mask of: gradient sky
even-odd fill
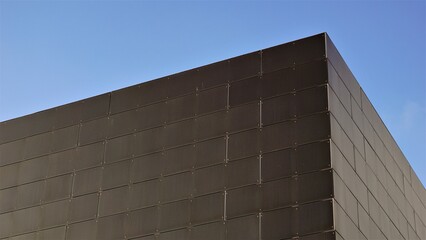
[[[16,1],[0,0],[0,121],[21,116],[163,76],[322,32],[328,32],[330,36],[425,186],[426,183],[426,1],[204,1]]]

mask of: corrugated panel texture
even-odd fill
[[[415,240],[426,239],[426,191],[363,91],[329,38],[327,36],[327,58],[329,81],[329,106],[331,114],[331,151],[334,180],[335,203],[334,208],[336,230],[341,239],[396,239]]]
[[[53,239],[57,240],[108,239],[194,239],[212,240],[233,239],[335,239],[333,215],[333,173],[330,163],[330,115],[327,102],[328,90],[328,63],[325,57],[325,33],[223,61],[20,118],[0,123],[0,239]]]

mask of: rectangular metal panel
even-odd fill
[[[132,156],[134,149],[135,135],[127,135],[121,137],[115,138],[107,141],[106,144],[106,148],[105,161],[108,163],[118,161]]]
[[[17,164],[13,164],[5,166],[0,167],[0,189],[1,189],[17,185],[18,174],[19,170],[19,163],[15,163]]]
[[[25,161],[19,163],[19,167],[18,184],[22,184],[35,181],[44,179],[45,178],[47,174],[47,170],[46,166],[48,161],[48,157],[47,156],[43,156]]]
[[[287,121],[289,122],[284,122],[264,127],[261,132],[261,148],[263,152],[273,151],[274,150],[291,147],[295,144],[295,134],[296,136],[295,128],[296,124],[292,121]]]
[[[261,197],[261,187],[258,185],[252,185],[227,191],[227,197],[226,214],[228,218],[249,214],[256,213],[260,211],[262,198]]]
[[[99,218],[99,219],[97,223],[97,233],[96,240],[108,240],[123,239],[125,235],[124,228],[124,224],[126,216],[125,214],[117,214],[119,215],[107,216],[109,217]]]
[[[333,197],[333,178],[331,170],[324,170],[326,171],[315,172],[301,175],[297,177],[298,189],[298,202],[305,202],[320,199],[324,199]]]
[[[226,238],[226,230],[225,225],[221,222],[215,222],[217,223],[212,223],[208,224],[195,226],[192,228],[191,235],[191,240],[225,240]]]
[[[76,161],[77,156],[76,158],[77,152],[82,148],[75,148],[77,149],[72,149],[52,154],[45,156],[47,158],[47,163],[42,167],[46,168],[47,173],[46,174],[47,177],[57,176],[60,175],[73,172],[74,168],[74,161]]]
[[[157,103],[146,106],[136,109],[136,130],[141,131],[139,130],[144,130],[150,128],[157,127],[163,125],[167,120],[167,109],[168,105],[164,102],[159,102],[161,103]]]
[[[136,109],[127,111],[114,115],[113,115],[108,118],[108,129],[107,134],[108,132],[108,138],[111,138],[123,135],[130,134],[136,131],[137,122],[137,114]]]
[[[261,227],[262,239],[267,240],[280,239],[289,238],[297,233],[297,221],[295,217],[296,215],[294,208],[283,208],[285,209],[280,209],[272,211],[264,212],[262,215]]]
[[[165,141],[165,130],[162,126],[158,128],[151,129],[144,131],[140,132],[136,134],[135,133],[134,151],[134,155],[140,155],[149,153],[161,150],[163,148]]]
[[[103,190],[120,186],[127,185],[130,183],[130,172],[131,160],[125,160],[127,161],[123,161],[104,166],[103,171],[102,186],[101,184],[102,190]]]
[[[0,214],[6,212],[12,211],[14,210],[16,206],[17,196],[17,189],[16,187],[14,188],[10,188],[1,190],[0,193]]]
[[[99,216],[105,216],[123,212],[127,210],[128,204],[128,199],[129,189],[128,185],[123,187],[117,188],[105,191],[104,191],[100,194],[99,207]]]
[[[40,204],[43,198],[43,195],[45,191],[45,181],[37,181],[39,182],[35,182],[23,185],[17,187],[16,209],[18,209],[26,207],[35,206]]]
[[[293,178],[286,178],[269,182],[262,185],[262,209],[267,210],[290,206],[296,203],[297,199],[297,184]]]
[[[93,193],[95,194],[90,194],[79,197],[72,198],[70,202],[69,210],[69,214],[68,221],[70,222],[74,222],[87,220],[96,218],[97,216],[98,203],[99,197],[98,193]]]
[[[43,205],[41,206],[40,223],[40,228],[49,228],[57,226],[64,225],[67,223],[68,215],[69,200],[62,200],[64,201],[60,201]]]
[[[225,135],[225,133],[227,130],[227,112],[225,111],[219,111],[221,112],[216,112],[211,114],[202,116],[195,119],[197,128],[196,131],[196,138],[197,140],[201,140]]]
[[[198,196],[203,194],[216,192],[223,191],[226,185],[225,164],[221,164],[205,168],[199,169],[194,171],[194,195]]]
[[[241,106],[229,109],[228,114],[228,130],[229,132],[233,132],[242,130],[246,129],[255,128],[259,126],[260,122],[260,109],[259,102],[255,102],[255,103],[248,104]]]
[[[229,105],[232,106],[240,105],[245,103],[252,102],[260,100],[261,92],[261,78],[258,76],[250,78],[241,81],[235,82],[230,85],[229,92]]]
[[[159,216],[158,207],[149,207],[151,208],[146,208],[135,211],[130,212],[127,216],[125,222],[125,234],[127,238],[137,236],[150,234],[155,233],[158,227],[158,222]]]
[[[80,147],[76,149],[76,156],[73,160],[73,169],[75,170],[79,170],[97,166],[100,166],[104,160],[105,147],[105,143],[103,142],[99,142],[101,143],[97,143]]]
[[[90,193],[94,193],[99,191],[101,186],[102,172],[102,168],[98,167],[100,168],[94,168],[77,172],[75,173],[73,185],[73,196],[76,196],[85,194]]]
[[[297,146],[297,151],[294,152],[295,158],[297,159],[296,164],[297,162],[297,171],[301,173],[304,172],[308,172],[313,170],[317,170],[331,167],[330,152],[330,145],[329,141],[324,141],[320,142],[303,145]]]
[[[198,89],[199,85],[199,81],[197,78],[197,72],[195,71],[188,70],[183,72],[182,72],[169,76],[166,83],[167,98],[170,99],[187,94],[195,92]]]
[[[165,202],[183,199],[189,198],[189,197],[193,192],[193,175],[190,171],[162,178],[160,185],[161,192],[160,199],[161,202]]]
[[[252,130],[246,131],[239,133],[230,135],[228,145],[228,159],[236,159],[259,154],[260,148],[259,137],[260,133],[258,129],[254,129]]]
[[[37,206],[38,207],[33,207],[13,212],[11,217],[14,221],[16,223],[20,223],[18,224],[13,224],[10,229],[5,232],[9,232],[11,236],[12,234],[15,235],[31,232],[36,230],[40,227],[41,217],[41,207]]]
[[[259,165],[260,167],[259,156],[254,156],[256,157],[252,157],[234,161],[228,163],[226,168],[227,178],[227,188],[231,188],[260,183],[260,172]]]
[[[97,142],[105,140],[108,134],[108,123],[109,119],[107,118],[100,118],[102,119],[98,119],[88,122],[82,123],[80,129],[80,134],[78,138],[78,143],[81,145]]]
[[[197,142],[195,145],[196,157],[195,167],[197,167],[197,168],[216,164],[221,163],[225,161],[226,144],[226,140],[223,136],[218,138],[209,140],[201,142]]]
[[[190,235],[190,230],[186,228],[184,228],[182,229],[177,230],[161,233],[162,234],[158,235],[158,239],[163,240],[167,240],[184,239],[189,239]]]
[[[190,144],[192,145],[188,145],[180,147],[167,150],[163,152],[164,160],[164,167],[162,173],[163,175],[167,175],[181,172],[190,170],[194,167],[195,161],[195,144]]]
[[[197,98],[195,93],[194,93],[187,95],[177,98],[166,101],[167,113],[167,123],[173,122],[184,119],[190,118],[195,116],[196,110],[196,103]]]
[[[67,240],[73,240],[92,239],[96,239],[97,227],[97,222],[94,220],[91,221],[81,222],[73,224],[70,224],[67,230],[66,237]]]
[[[190,143],[193,143],[195,140],[195,131],[196,133],[195,119],[191,119],[187,120],[168,125],[165,128],[165,135],[164,133],[165,145],[166,147],[170,147],[182,145]]]
[[[298,215],[299,223],[298,227],[298,231],[300,235],[333,229],[333,211],[332,200],[328,201],[324,201],[316,202],[300,206],[299,208]]]
[[[255,240],[260,240],[259,237],[259,231],[260,233],[259,224],[259,216],[257,215],[251,215],[247,216],[238,218],[234,218],[227,221],[226,225],[227,229],[227,239],[234,239]]]
[[[59,176],[61,177],[50,178],[46,180],[45,187],[44,196],[42,200],[44,202],[48,202],[62,199],[69,198],[71,195],[72,188],[73,176],[72,174],[66,174],[68,175]]]
[[[159,229],[161,231],[174,229],[186,226],[190,223],[190,205],[189,200],[180,201],[166,204],[160,206],[160,210]]]
[[[320,113],[322,114],[317,114],[305,117],[297,120],[296,127],[296,140],[297,144],[312,142],[313,141],[324,140],[330,137],[330,117],[329,113]]]
[[[196,197],[191,200],[190,204],[191,210],[190,208],[191,215],[190,220],[191,224],[197,224],[216,221],[219,221],[223,219],[224,207],[224,192],[213,194]]]
[[[163,157],[162,153],[155,153],[153,154],[147,155],[133,159],[132,165],[130,171],[130,176],[131,180],[133,183],[160,177],[161,174],[163,169]]]
[[[49,133],[45,133],[38,135],[33,136],[25,139],[25,145],[17,145],[18,149],[15,149],[15,146],[8,146],[8,150],[11,152],[5,156],[7,158],[11,158],[11,160],[21,160],[15,152],[16,151],[22,152],[23,148],[24,149],[23,159],[27,159],[47,154],[50,152],[52,140],[52,132],[47,132]],[[19,142],[13,142],[15,143],[19,143],[22,141],[17,141]],[[10,159],[7,163],[11,163]],[[21,155],[20,153],[19,156]]]
[[[222,86],[214,88],[198,92],[197,95],[197,104],[196,113],[197,115],[204,114],[215,111],[220,110],[225,110],[228,103],[227,104],[228,96],[228,87],[226,86]]]
[[[75,125],[77,126],[73,126],[54,131],[52,133],[52,143],[50,151],[55,152],[75,147],[77,146],[79,127],[79,125]]]
[[[296,93],[288,94],[274,98],[268,99],[262,102],[262,121],[263,125],[267,125],[284,121],[292,119],[296,117]]]
[[[110,105],[110,100],[111,94],[109,93],[108,93],[96,96],[86,99],[82,101],[81,113],[80,120],[84,122],[89,120],[98,118],[106,116],[108,113]]]
[[[153,206],[159,203],[160,198],[159,193],[160,185],[160,181],[156,179],[154,180],[146,181],[141,183],[133,184],[130,186],[129,201],[129,209],[133,209],[142,208],[150,206]]]
[[[297,161],[292,157],[295,150],[291,148],[286,149],[263,154],[261,161],[262,167],[261,165],[262,174],[261,172],[262,181],[268,181],[284,177],[290,176],[296,173],[297,170],[295,165]]]
[[[320,59],[325,57],[325,34],[320,34],[314,36],[295,41],[269,48],[262,51],[262,66],[263,72],[268,72],[273,71],[278,69],[290,67],[294,65],[308,62],[313,60]]]

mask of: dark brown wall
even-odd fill
[[[334,239],[332,211],[332,176],[329,145],[330,129],[330,116],[327,110],[327,63],[325,59],[325,38],[323,34],[252,53],[198,68],[28,116],[0,123],[0,238],[13,239],[193,239],[284,239],[296,236],[306,236],[301,239]]]

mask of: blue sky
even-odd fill
[[[0,121],[6,120],[174,73],[238,55],[322,32],[328,32],[330,36],[422,181],[426,186],[426,1],[203,1],[16,1],[0,0]]]

